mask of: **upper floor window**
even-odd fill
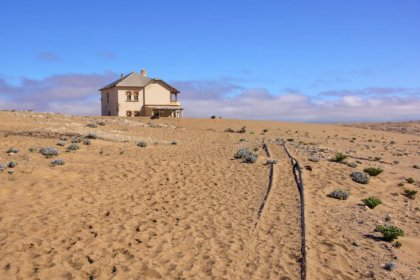
[[[133,92],[133,97],[134,99],[132,100],[137,101],[139,100],[139,93],[137,92]]]
[[[171,93],[171,102],[176,102],[177,100],[177,94],[175,93]]]
[[[130,91],[126,91],[127,100],[125,101],[132,101],[132,92]]]

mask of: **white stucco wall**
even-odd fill
[[[143,106],[143,89],[135,88],[120,88],[119,87],[118,92],[119,116],[126,116],[126,112],[129,111],[141,111]],[[131,91],[132,93],[135,91],[139,92],[139,96],[138,101],[127,101],[127,97],[126,93],[127,91]],[[134,100],[133,95],[132,96],[132,100]]]
[[[108,89],[101,91],[101,103],[102,109],[101,107],[102,115],[104,116],[108,116],[109,111],[111,116],[116,116],[117,114],[117,105],[118,101],[117,92],[116,88],[110,88],[112,89]],[[107,92],[109,95],[109,102],[107,102]]]
[[[149,105],[169,105],[171,104],[170,99],[171,94],[169,89],[158,83],[153,83],[145,87],[145,93],[146,97],[145,99],[146,103],[144,104]]]

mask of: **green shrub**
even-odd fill
[[[139,141],[137,144],[137,146],[144,148],[147,147],[147,143],[144,141]]]
[[[383,202],[379,199],[380,198],[374,197],[373,196],[362,200],[364,204],[370,208],[371,209],[373,209],[377,206]]]
[[[410,177],[411,178],[407,178],[406,181],[408,183],[412,184],[416,181],[414,179]]]
[[[371,176],[376,176],[382,173],[383,171],[383,169],[379,168],[371,167],[367,167],[369,168],[365,168],[363,171]]]
[[[404,192],[404,195],[409,198],[414,200],[417,193],[417,191],[415,190],[406,189]]]
[[[386,226],[380,225],[376,227],[376,230],[381,233],[382,233],[384,241],[391,242],[399,237],[400,237],[404,236],[404,232],[402,229],[395,226]]]
[[[83,142],[83,144],[87,145],[91,145],[91,140],[89,139],[84,139]]]
[[[401,182],[397,184],[399,185],[398,186],[402,187],[403,185],[404,187],[404,183],[402,182]]]
[[[96,128],[97,126],[97,124],[95,123],[90,123],[86,125],[91,128]]]
[[[247,139],[242,138],[238,141],[243,142],[247,141],[245,140]]]
[[[335,190],[333,191],[328,195],[329,197],[341,200],[347,200],[349,197],[350,193],[348,191],[340,190]]]
[[[347,155],[346,155],[342,153],[338,153],[334,156],[336,157],[332,160],[336,162],[341,162],[347,158]]]

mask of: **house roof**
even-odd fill
[[[179,91],[162,80],[157,78],[153,79],[135,72],[130,73],[130,74],[123,76],[119,79],[111,83],[100,89],[98,90],[100,91],[111,88],[115,86],[128,87],[144,87],[155,82],[162,83],[165,85],[173,92],[179,93]]]

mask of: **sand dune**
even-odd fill
[[[311,166],[312,170],[303,170],[306,204],[308,265],[308,279],[419,279],[419,202],[403,196],[404,188],[419,190],[420,170],[412,167],[420,162],[420,137],[413,135],[333,125],[326,125],[217,119],[162,119],[158,120],[67,116],[26,112],[0,112],[0,163],[17,162],[14,175],[8,175],[9,167],[0,173],[0,279],[300,279],[300,203],[289,160],[276,139],[284,139],[291,153],[305,166]],[[373,230],[379,224],[394,224],[404,229],[406,236],[399,239],[403,247],[397,248],[377,237],[381,236]],[[268,143],[273,159],[277,160],[272,189],[256,228],[257,214],[268,185],[269,166],[265,164],[267,157],[262,148],[263,143]],[[99,137],[89,145],[80,144],[80,150],[69,152],[56,144],[62,134],[68,136],[67,145],[73,135],[85,135],[93,132]],[[361,171],[368,166],[380,166],[385,171],[365,185],[353,182],[348,175],[355,170]],[[243,147],[258,148],[258,162],[247,164],[233,158],[234,152]],[[61,153],[57,157],[65,160],[65,166],[50,166],[51,160],[38,153],[37,148],[54,145]],[[347,153],[349,162],[359,161],[356,167],[328,161],[337,152]],[[328,193],[339,188],[350,190],[350,199],[342,201],[327,197]],[[372,195],[380,197],[384,203],[373,209],[367,209],[360,200]],[[225,128],[238,129],[245,126],[247,133],[226,133]],[[396,265],[394,272],[383,269],[383,264],[393,261]],[[309,154],[316,154],[322,159],[318,162],[308,162]],[[106,125],[89,128],[87,124],[101,121]],[[136,142],[141,140],[147,142],[147,148],[137,147]],[[5,152],[12,146],[21,150],[15,154]],[[405,182],[410,176],[416,181],[412,184]]]

